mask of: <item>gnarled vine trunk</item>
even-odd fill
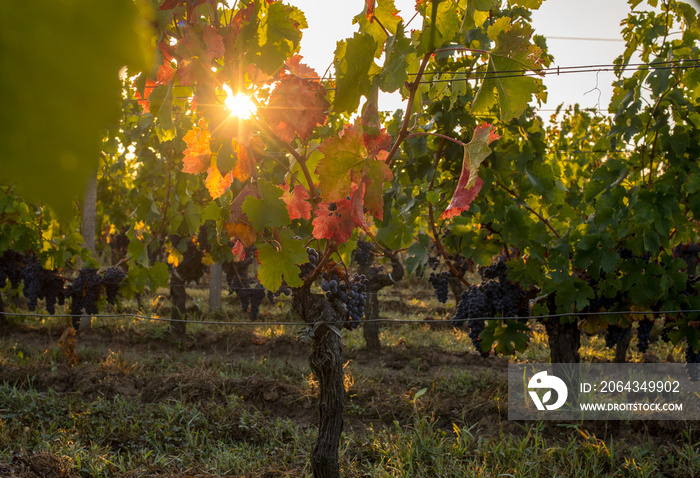
[[[566,320],[566,318],[553,317],[543,320],[548,336],[548,342],[550,350],[551,363],[580,363],[579,349],[581,344],[580,337],[580,331],[578,327],[578,320]]]
[[[293,308],[308,324],[314,327],[311,352],[309,358],[311,368],[319,384],[319,426],[318,437],[311,455],[312,470],[314,478],[340,478],[340,471],[338,453],[340,438],[342,432],[345,394],[344,385],[342,342],[340,331],[345,313],[340,303],[332,304],[324,296],[312,294],[308,288],[294,290],[293,301]]]

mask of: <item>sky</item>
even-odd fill
[[[533,12],[533,24],[536,33],[548,38],[549,53],[555,56],[555,66],[608,65],[624,51],[624,44],[621,40],[621,20],[627,17],[628,5],[626,0],[545,0],[539,10]],[[304,32],[301,44],[301,53],[306,63],[322,75],[332,63],[333,55],[337,41],[352,36],[357,29],[352,23],[353,17],[363,11],[365,0],[286,0],[286,2],[299,8],[305,13],[309,27]],[[562,103],[568,106],[577,102],[580,106],[606,109],[612,93],[613,73],[578,73],[545,77],[544,81],[548,91],[548,101],[542,107],[543,111],[552,110]],[[380,99],[380,109],[390,111],[401,108],[403,104],[399,95],[383,95]],[[415,0],[395,0],[395,4],[406,21],[415,13]],[[417,17],[409,28],[420,28],[421,18]]]

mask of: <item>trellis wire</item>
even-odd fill
[[[484,320],[497,320],[501,321],[512,320],[539,320],[577,316],[639,315],[646,315],[685,314],[700,313],[700,310],[691,309],[686,310],[640,311],[633,310],[621,311],[586,312],[552,314],[522,317],[484,317],[466,318],[465,322]],[[136,314],[95,314],[88,317],[101,318],[128,318],[173,323],[183,323],[208,325],[265,327],[270,326],[306,326],[311,324],[303,322],[258,322],[212,321],[177,319],[147,316]],[[363,320],[363,323],[425,324],[449,323],[449,320],[407,319],[385,319],[384,318]],[[54,318],[72,318],[76,315],[66,314],[47,315],[31,312],[23,313],[15,312],[0,312],[0,316],[15,317]]]

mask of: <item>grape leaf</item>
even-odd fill
[[[381,72],[379,76],[379,85],[382,90],[386,92],[394,92],[403,86],[408,80],[408,64],[407,55],[413,52],[413,48],[410,39],[405,37],[403,24],[398,24],[395,35],[391,36],[387,39],[385,48],[386,54],[386,58]]]
[[[379,57],[382,52],[384,43],[387,38],[387,30],[391,36],[396,30],[398,25],[401,21],[401,17],[398,15],[399,11],[395,5],[394,0],[367,0],[364,11],[353,18],[353,24],[359,24],[362,31],[371,34],[376,42],[376,49],[374,53],[374,57]]]
[[[150,23],[153,13],[149,2],[135,2],[131,0],[104,0],[98,6],[88,0],[74,0],[69,2],[4,2],[0,25],[0,90],[9,92],[3,100],[3,113],[0,117],[0,142],[3,146],[0,174],[3,182],[15,184],[27,199],[45,201],[64,218],[70,217],[76,195],[81,195],[87,178],[98,166],[102,138],[106,128],[119,118],[122,87],[118,72],[125,64],[133,71],[144,71],[151,67],[153,52],[150,41],[153,33]]]
[[[237,239],[242,243],[244,247],[248,247],[256,242],[257,234],[254,228],[250,225],[247,215],[243,211],[242,207],[245,200],[251,196],[259,199],[263,197],[257,187],[251,184],[247,184],[235,198],[229,209],[230,213],[226,227],[229,237]]]
[[[269,243],[261,244],[257,249],[257,258],[260,265],[257,276],[263,286],[269,290],[274,291],[278,290],[284,280],[289,287],[299,287],[303,285],[303,281],[298,277],[301,271],[298,265],[309,260],[303,240],[294,239],[294,232],[288,229],[280,230],[278,249]]]
[[[532,95],[539,95],[543,89],[541,80],[528,76],[513,75],[512,72],[531,70],[539,68],[542,62],[542,50],[529,42],[533,32],[531,26],[521,22],[511,25],[509,17],[502,17],[488,28],[488,35],[496,44],[494,51],[490,52],[486,78],[483,82],[472,104],[472,112],[477,114],[486,112],[497,103],[499,107],[499,116],[502,121],[506,122],[521,115],[531,100]],[[505,74],[501,72],[511,72],[511,74]]]
[[[323,202],[318,205],[315,212],[315,217],[312,222],[313,228],[313,236],[317,239],[328,239],[338,243],[343,243],[349,240],[356,225],[353,217],[351,201],[347,198],[339,201],[331,203]]]
[[[364,192],[365,208],[376,217],[381,219],[383,215],[383,190],[384,182],[391,180],[393,176],[388,165],[383,161],[380,148],[388,144],[385,131],[377,136],[365,135],[362,125],[348,125],[339,135],[324,142],[318,149],[325,155],[319,162],[317,169],[319,177],[319,188],[324,201],[335,202],[348,197],[357,189],[364,185]],[[372,150],[368,151],[367,144]]]
[[[461,23],[458,13],[457,3],[453,0],[431,0],[429,10],[426,5],[417,5],[417,10],[423,15],[425,24],[430,25],[422,32],[418,49],[418,54],[422,55],[428,52],[441,47],[445,43],[450,42],[459,30]],[[430,9],[430,15],[426,14]]]
[[[527,347],[530,328],[525,324],[514,321],[510,321],[492,320],[487,322],[486,328],[482,332],[480,336],[482,340],[482,350],[487,351],[491,349],[492,344],[496,343],[495,350],[498,354],[511,355],[516,352],[523,352]]]
[[[281,188],[276,185],[263,180],[258,181],[258,187],[261,194],[260,198],[250,196],[245,199],[242,205],[242,210],[248,218],[248,222],[254,227],[256,231],[261,232],[267,227],[281,227],[290,224],[290,217],[287,211],[287,206],[281,198],[283,192]]]
[[[183,138],[187,146],[183,160],[183,172],[194,174],[199,174],[207,170],[210,165],[211,159],[211,152],[210,148],[211,134],[204,119],[200,119],[198,126],[194,126]]]
[[[285,60],[297,52],[302,35],[301,30],[308,26],[303,12],[295,7],[286,5],[281,2],[274,2],[269,4],[265,2],[255,2],[260,8],[256,34],[258,42],[250,42],[247,46],[246,55],[248,62],[256,64],[263,72],[273,76],[284,64]]]
[[[214,158],[211,165],[207,170],[207,177],[205,181],[205,185],[213,199],[219,198],[232,183],[233,179],[230,173],[222,176],[216,164],[216,160]]]
[[[483,161],[492,152],[488,145],[499,137],[494,132],[492,126],[485,123],[475,128],[472,139],[469,143],[464,146],[464,153],[462,169],[459,181],[453,196],[447,208],[439,219],[446,219],[457,215],[464,211],[468,210],[470,205],[480,190],[483,185],[483,181],[477,176],[479,166]]]
[[[220,35],[212,25],[206,25],[203,29],[202,35],[206,48],[206,59],[210,62],[214,59],[224,57],[225,49],[222,36]]]
[[[286,191],[285,190],[281,198],[286,204],[290,219],[303,219],[307,220],[311,218],[312,206],[307,200],[311,197],[306,189],[300,185],[296,185],[292,192]]]
[[[368,95],[371,88],[372,79],[376,72],[371,71],[374,64],[373,60],[376,47],[376,40],[368,33],[355,33],[353,37],[338,42],[335,50],[334,63],[336,74],[336,88],[333,108],[337,113],[348,112],[355,112],[359,106],[360,96]]]
[[[262,113],[270,128],[280,139],[286,142],[290,142],[298,135],[302,141],[308,140],[317,125],[321,125],[325,122],[330,105],[325,97],[325,92],[318,81],[318,76],[313,69],[299,63],[300,57],[294,57],[290,62],[295,73],[283,75],[275,88],[272,92],[267,106]],[[303,77],[297,76],[302,73]]]

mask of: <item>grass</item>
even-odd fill
[[[64,395],[51,390],[44,392],[3,383],[0,387],[0,451],[0,461],[10,463],[15,454],[50,453],[56,456],[76,474],[93,477],[135,476],[309,476],[307,457],[313,445],[315,432],[312,427],[301,427],[288,419],[268,417],[260,412],[252,412],[234,395],[221,405],[209,402],[187,403],[177,400],[146,404],[121,398],[88,400],[75,395]],[[434,419],[421,413],[419,397],[412,415],[405,423],[396,422],[380,429],[369,428],[363,433],[345,434],[342,441],[340,461],[346,476],[407,477],[487,477],[504,476],[549,477],[556,476],[617,477],[700,476],[700,454],[697,444],[687,435],[677,444],[656,445],[650,441],[631,444],[613,439],[603,441],[574,426],[562,432],[563,438],[551,438],[542,424],[520,425],[519,433],[505,433],[501,424],[493,434],[486,434],[476,425],[453,423],[451,429],[440,428]]]
[[[259,323],[249,329],[190,323],[186,338],[173,342],[166,323],[125,318],[92,320],[92,331],[78,333],[77,351],[81,361],[75,368],[68,368],[55,342],[69,322],[64,318],[41,317],[21,319],[21,331],[0,341],[0,474],[21,476],[49,476],[50,468],[40,468],[39,457],[50,457],[61,464],[66,476],[103,477],[187,476],[310,477],[308,459],[316,437],[316,397],[319,390],[302,349],[292,343],[301,326],[274,326],[263,322],[287,321],[288,299],[273,305],[264,305]],[[691,424],[510,422],[504,418],[507,405],[504,365],[506,361],[548,362],[547,333],[533,321],[530,348],[514,357],[479,359],[465,331],[420,324],[384,326],[380,334],[383,350],[375,355],[365,352],[361,330],[342,331],[346,357],[346,426],[341,444],[340,465],[346,477],[581,477],[700,477],[700,435]],[[446,318],[455,304],[441,305],[416,284],[400,290],[410,298],[385,297],[381,316],[398,319]],[[627,359],[638,362],[655,356],[662,361],[682,361],[682,348],[656,341],[645,358],[635,350],[634,338]],[[602,337],[582,335],[581,360],[612,360],[614,353],[606,348]],[[191,319],[208,319],[205,291],[192,289]],[[136,312],[146,316],[167,316],[168,301],[144,300],[144,308]],[[237,305],[225,302],[222,320],[247,320]],[[135,302],[126,302],[122,310],[137,310]]]

